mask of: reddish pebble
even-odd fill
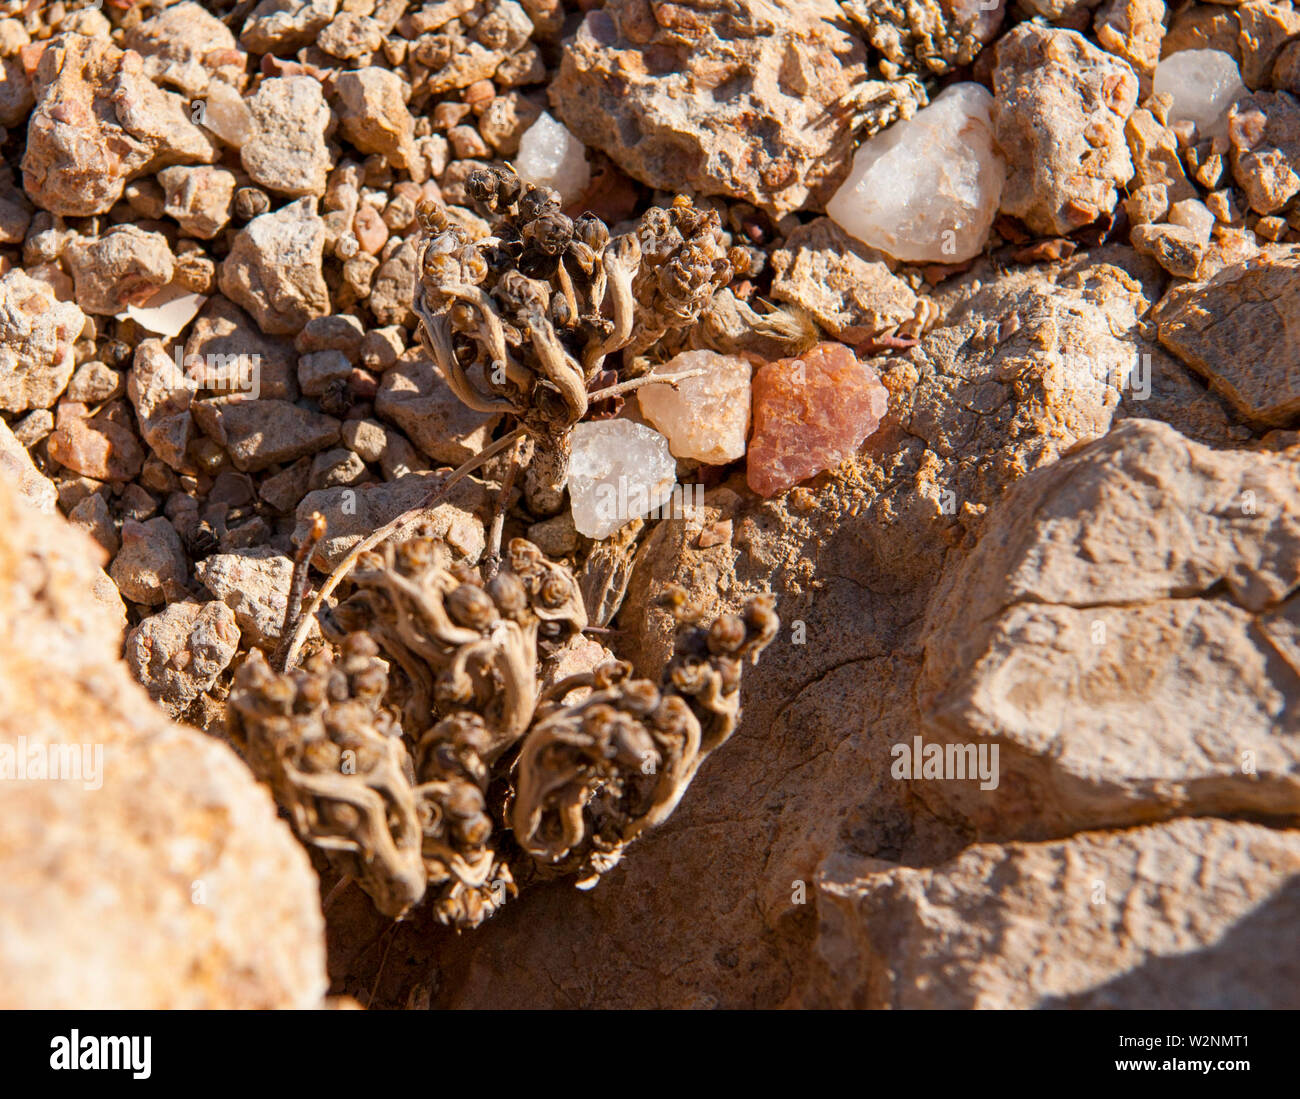
[[[353,230],[361,250],[371,255],[376,255],[381,251],[389,236],[389,230],[378,211],[366,202],[358,206],[353,223]]]
[[[747,455],[747,480],[750,488],[763,497],[772,497],[823,471],[835,468],[877,429],[888,407],[888,393],[876,372],[841,343],[820,343],[802,356],[770,362],[759,369],[752,380],[754,428]]]

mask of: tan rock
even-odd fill
[[[172,717],[180,718],[200,695],[211,688],[234,657],[239,646],[240,634],[231,608],[220,602],[199,603],[187,600],[169,604],[164,610],[143,620],[126,635],[124,658],[134,677]]]
[[[142,437],[157,456],[177,471],[190,471],[191,465],[187,458],[187,449],[195,431],[190,411],[194,390],[160,341],[151,339],[138,344],[128,382],[128,394],[135,410]]]
[[[245,55],[238,48],[234,36],[228,27],[199,4],[187,0],[169,7],[128,29],[124,38],[125,46],[144,56],[144,72],[155,82],[172,87],[189,98],[203,95],[215,75],[228,85],[242,87],[247,78],[244,69]]]
[[[124,312],[128,306],[141,306],[172,280],[175,260],[166,238],[160,233],[146,231],[129,224],[112,228],[101,237],[74,240],[65,248],[64,257],[73,277],[78,305],[88,313],[111,316]]]
[[[174,166],[158,173],[157,178],[166,193],[164,212],[175,219],[185,233],[206,240],[214,237],[229,223],[236,182],[236,176],[228,170],[206,166],[192,167]]]
[[[1161,56],[1161,46],[1165,31],[1164,22],[1166,11],[1164,0],[1111,0],[1096,11],[1094,30],[1098,41],[1103,48],[1127,62],[1136,73],[1145,78],[1151,77]]]
[[[1296,1008],[1299,970],[1289,928],[1300,913],[1293,881],[1300,864],[1300,833],[1216,820],[1183,820],[1120,832],[1086,832],[1053,843],[974,846],[936,868],[896,868],[877,860],[838,856],[823,865],[817,880],[819,927],[817,950],[824,974],[816,1001],[822,1006],[919,1009],[1144,1008],[1170,1010]]]
[[[1231,160],[1234,179],[1244,192],[1250,208],[1265,215],[1281,210],[1300,190],[1300,102],[1286,92],[1261,92],[1240,99],[1230,108],[1228,130],[1232,156]]]
[[[224,745],[167,720],[130,678],[118,657],[124,618],[89,594],[108,582],[96,564],[103,552],[55,517],[42,517],[18,503],[8,485],[0,486],[0,743],[13,749],[21,736],[44,757],[85,760],[87,744],[94,779],[0,782],[4,826],[0,844],[0,911],[7,931],[0,944],[1,1002],[5,1008],[304,1008],[318,1005],[327,985],[318,886],[306,857],[265,792]]]
[[[325,229],[310,200],[305,198],[251,220],[237,236],[220,269],[219,282],[223,294],[249,311],[267,335],[294,335],[310,319],[331,313],[329,292],[322,273]]]
[[[302,456],[312,454],[338,442],[340,422],[335,418],[280,400],[267,399],[247,400],[230,398],[225,399],[194,401],[191,410],[195,420],[206,435],[227,450],[237,469],[246,472],[256,472],[278,463],[291,462]]]
[[[819,218],[794,230],[781,248],[772,252],[772,298],[806,309],[829,335],[848,344],[856,344],[881,335],[892,335],[922,312],[921,300],[907,284],[893,274],[884,256],[853,239],[828,218]]]
[[[415,159],[414,134],[414,120],[406,107],[403,83],[400,77],[393,71],[372,66],[358,70],[350,70],[339,75],[333,85],[339,101],[339,121],[343,136],[362,152],[381,155],[397,170],[407,170]]]
[[[110,566],[109,574],[125,598],[145,606],[155,606],[186,598],[188,570],[183,547],[169,519],[159,516],[142,523],[135,520],[127,520],[122,527],[122,547]]]
[[[1254,0],[1238,7],[1237,12],[1240,22],[1239,42],[1240,46],[1242,81],[1252,90],[1269,88],[1273,67],[1283,47],[1300,32],[1300,15],[1288,4],[1274,3],[1267,0]]]
[[[436,487],[441,475],[412,473],[391,482],[323,489],[308,493],[298,505],[294,541],[300,543],[305,536],[312,513],[318,511],[326,518],[328,525],[327,537],[319,543],[313,556],[313,564],[324,570],[332,569],[360,539],[419,504]],[[439,505],[426,517],[414,520],[392,536],[399,540],[424,523],[432,536],[441,537],[458,553],[472,563],[480,558],[486,546],[485,529],[480,517],[488,501],[482,485],[467,479],[454,488],[444,503]]]
[[[1295,281],[1300,268],[1300,248],[1275,247],[1258,260],[1224,267],[1205,282],[1176,289],[1160,304],[1159,337],[1162,344],[1203,377],[1249,420],[1279,426],[1287,424],[1300,410],[1300,348],[1292,335],[1296,321],[1291,319],[1300,305]]]
[[[1132,113],[1125,126],[1126,137],[1133,159],[1136,182],[1141,186],[1164,186],[1170,203],[1196,197],[1196,190],[1186,177],[1173,131],[1158,122],[1150,110],[1141,109]]]
[[[1139,83],[1127,64],[1097,49],[1077,32],[1022,23],[998,40],[993,81],[995,100],[993,114],[997,139],[1008,161],[1008,175],[1001,199],[1001,211],[1022,219],[1034,232],[1056,235],[1070,232],[1115,209],[1118,187],[1133,178],[1134,167],[1124,136],[1124,122],[1134,111]]]
[[[145,73],[141,56],[131,51],[124,53],[106,39],[64,35],[43,52],[35,76],[36,106],[29,125],[23,168],[25,189],[34,202],[53,213],[68,216],[86,216],[105,212],[121,197],[127,178],[175,163],[213,162],[217,154],[210,140],[190,122],[184,101],[156,87]]]
[[[1192,3],[1173,15],[1161,45],[1162,58],[1180,51],[1206,49],[1217,50],[1228,54],[1241,64],[1241,49],[1239,41],[1240,23],[1236,9],[1214,3]]]
[[[331,113],[325,101],[320,82],[309,75],[264,79],[255,94],[246,100],[252,121],[252,132],[240,147],[241,164],[255,182],[273,191],[292,196],[324,195],[331,161],[324,138],[331,122]]]
[[[604,150],[627,174],[658,188],[740,197],[778,215],[827,199],[846,174],[852,143],[848,114],[834,107],[865,75],[863,45],[844,30],[839,6],[824,0],[789,5],[771,0],[745,0],[732,11],[664,8],[661,24],[639,0],[616,0],[587,15],[566,49],[550,94],[560,119],[584,144]]]
[[[15,490],[20,500],[36,511],[52,514],[56,511],[57,491],[53,483],[36,468],[27,449],[5,422],[0,419],[0,477]]]
[[[926,738],[947,745],[999,745],[1001,770],[995,792],[963,781],[926,782],[921,795],[960,815],[984,836],[1043,837],[1085,827],[1120,826],[1184,815],[1255,815],[1300,819],[1300,725],[1289,703],[1298,675],[1260,634],[1255,617],[1282,602],[1300,581],[1300,562],[1292,548],[1300,534],[1300,465],[1295,457],[1209,450],[1154,421],[1134,421],[1015,485],[987,519],[976,550],[943,578],[929,613],[918,693]]]
[[[47,284],[31,278],[19,268],[0,274],[0,410],[18,413],[33,408],[51,408],[74,373],[73,346],[85,325],[85,316],[76,304],[57,300]]]
[[[130,481],[139,474],[144,460],[144,453],[137,439],[126,402],[117,399],[92,414],[86,405],[70,401],[62,401],[57,408],[55,429],[48,441],[49,454],[57,462],[80,475],[104,481]]]
[[[498,415],[486,415],[469,409],[456,398],[423,350],[413,349],[404,353],[396,365],[384,373],[375,400],[375,411],[378,416],[395,424],[420,451],[435,462],[458,466],[486,446],[499,419]]]

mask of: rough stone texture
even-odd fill
[[[331,313],[329,293],[321,271],[326,229],[310,200],[305,198],[253,219],[236,237],[229,253],[220,268],[219,282],[223,294],[249,311],[265,334],[273,335],[294,335],[309,319]]]
[[[65,388],[74,371],[73,344],[85,325],[85,316],[76,304],[57,300],[47,285],[16,269],[0,274],[0,410],[18,413],[34,408],[50,408]]]
[[[292,559],[269,546],[227,554],[214,554],[196,565],[196,577],[209,592],[232,610],[240,630],[249,643],[269,649],[280,639],[288,599],[293,567]]]
[[[1145,77],[1152,76],[1160,57],[1166,11],[1164,0],[1111,0],[1097,11],[1094,25],[1096,37],[1103,48],[1127,62],[1135,72]]]
[[[965,81],[948,87],[929,105],[864,142],[855,155],[849,176],[826,205],[828,214],[849,234],[903,261],[948,263],[969,260],[982,250],[998,210],[1007,167],[995,142],[990,111],[993,101],[984,86]]]
[[[125,598],[142,605],[153,606],[186,598],[189,573],[181,540],[169,520],[160,516],[142,523],[135,520],[126,520],[121,531],[122,547],[110,566],[109,574]]]
[[[170,6],[127,30],[124,40],[125,46],[144,57],[144,72],[157,83],[169,86],[190,98],[203,95],[215,74],[229,84],[240,86],[246,78],[243,67],[243,56],[238,50],[234,36],[227,26],[199,4],[187,1]]]
[[[414,143],[414,121],[404,102],[402,79],[395,72],[373,66],[340,74],[333,85],[339,101],[339,122],[343,136],[363,152],[381,155],[396,169],[408,169],[417,158]]]
[[[456,467],[481,450],[489,443],[500,416],[482,414],[469,409],[454,396],[432,362],[421,349],[413,349],[404,353],[395,366],[384,373],[375,400],[375,413],[399,427],[420,451],[434,461]]]
[[[1297,1008],[1300,968],[1291,931],[1300,912],[1300,893],[1294,885],[1300,864],[1300,832],[1276,832],[1253,824],[1207,820],[1183,820],[1121,832],[1087,832],[1054,843],[975,846],[935,868],[906,868],[871,859],[833,857],[818,871],[819,960],[835,978],[824,1006],[871,1008],[1111,1009],[1141,1006],[1152,1010]]]
[[[771,296],[777,301],[792,304],[809,312],[830,336],[852,345],[878,336],[895,334],[899,328],[925,314],[922,302],[907,283],[893,274],[883,256],[850,237],[829,218],[819,218],[794,230],[786,239],[783,247],[770,254],[773,273]]]
[[[750,418],[752,365],[745,357],[721,355],[707,350],[682,352],[668,362],[654,368],[654,373],[669,374],[692,369],[706,369],[709,373],[680,382],[675,386],[647,386],[636,391],[641,413],[667,440],[674,457],[693,459],[710,464],[723,464],[744,456]]]
[[[1300,247],[1277,247],[1258,260],[1225,267],[1206,282],[1177,288],[1160,304],[1158,337],[1163,345],[1206,379],[1210,385],[1251,421],[1280,426],[1289,423],[1300,411],[1300,291]]]
[[[35,203],[54,213],[67,216],[86,216],[106,212],[121,196],[128,178],[175,163],[209,163],[216,159],[215,146],[190,120],[183,100],[155,86],[146,75],[140,54],[120,51],[106,39],[64,35],[42,53],[35,75],[36,108],[31,116],[23,160],[24,188]]]
[[[602,9],[588,13],[567,48],[549,94],[561,121],[587,145],[603,150],[630,175],[658,188],[740,197],[781,215],[809,203],[825,202],[843,176],[852,144],[849,115],[835,106],[865,74],[863,44],[845,31],[842,13],[831,0],[746,0],[726,8],[657,5],[657,17],[642,0],[613,0]]]
[[[975,552],[944,578],[930,608],[918,694],[928,741],[1000,745],[1000,783],[994,792],[963,782],[927,782],[924,792],[973,824],[982,836],[1045,837],[1088,826],[1120,826],[1183,815],[1300,817],[1300,717],[1288,703],[1300,690],[1300,668],[1279,653],[1259,621],[1300,583],[1300,461],[1297,456],[1218,452],[1188,441],[1165,424],[1137,420],[1117,426],[1107,437],[1014,485],[988,521]]]
[[[163,234],[143,230],[134,225],[123,225],[110,230],[101,237],[75,240],[69,243],[63,255],[75,282],[77,304],[87,313],[112,316],[125,311],[129,305],[143,305],[162,287],[172,280],[175,260]]]
[[[294,401],[298,396],[296,369],[297,358],[292,343],[263,333],[245,311],[223,296],[215,295],[206,305],[190,327],[185,346],[186,361],[196,356],[206,364],[210,357],[214,364],[238,360],[239,356],[255,357],[258,371],[258,395],[262,398]]]
[[[100,789],[74,781],[7,781],[1,784],[0,911],[6,931],[0,942],[0,1005],[6,1008],[109,1009],[314,1007],[327,987],[318,885],[304,852],[278,816],[271,798],[224,745],[165,719],[118,660],[123,624],[120,601],[115,610],[86,596],[109,583],[95,563],[103,552],[55,517],[41,516],[19,503],[7,484],[0,487],[0,743],[75,747],[90,742],[103,746]]]
[[[1131,243],[1139,253],[1154,259],[1169,273],[1178,277],[1190,279],[1196,277],[1207,243],[1195,230],[1188,227],[1171,224],[1147,224],[1137,226],[1131,233]]]
[[[288,55],[301,47],[309,45],[330,23],[339,5],[338,0],[261,0],[249,15],[240,36],[240,44],[252,52]]]
[[[159,171],[157,178],[166,193],[164,213],[175,219],[185,234],[203,239],[212,239],[229,223],[236,182],[235,174],[224,169],[207,166],[190,167],[176,166]]]
[[[297,508],[298,525],[293,540],[299,544],[305,536],[312,513],[318,511],[327,518],[328,535],[318,544],[312,559],[317,567],[327,571],[333,568],[361,538],[420,504],[439,482],[438,475],[413,473],[390,482],[324,489],[312,492],[303,497]],[[392,537],[398,540],[417,529],[424,529],[433,536],[442,538],[459,554],[472,563],[480,558],[486,546],[486,536],[481,516],[486,513],[488,495],[479,483],[467,478],[452,489],[445,503],[440,504],[426,517],[417,517]]]
[[[197,401],[192,405],[192,414],[203,431],[227,451],[236,467],[245,472],[259,471],[277,463],[288,462],[338,443],[340,422],[336,419],[284,401],[268,399],[249,400],[224,399]]]
[[[190,408],[194,392],[160,340],[145,340],[137,348],[128,382],[128,395],[135,410],[142,437],[156,455],[174,469],[185,472],[190,466],[186,454],[194,429]]]
[[[754,429],[747,460],[748,485],[763,497],[773,496],[818,473],[835,467],[877,429],[888,408],[889,396],[874,369],[858,360],[851,350],[839,344],[823,343],[797,358],[779,360],[760,367],[753,379],[753,407]]]
[[[1070,232],[1115,209],[1118,188],[1135,174],[1124,133],[1124,122],[1135,109],[1139,83],[1127,64],[1099,50],[1076,32],[1024,22],[998,41],[993,82],[995,97],[993,116],[998,142],[1006,156],[1009,170],[1002,196],[1001,211],[1022,219],[1034,232],[1053,235]]]
[[[325,101],[320,82],[309,76],[291,76],[264,80],[255,94],[246,100],[252,119],[252,132],[240,148],[241,163],[253,180],[268,189],[295,197],[324,194],[331,161],[325,142],[325,136],[331,121],[331,112]]]
[[[1229,54],[1239,63],[1242,57],[1239,41],[1240,24],[1237,10],[1214,3],[1192,3],[1173,15],[1161,45],[1162,56],[1166,57],[1185,50],[1203,49],[1218,50]]]
[[[145,619],[126,635],[124,658],[134,677],[172,717],[180,718],[200,694],[210,689],[234,657],[239,646],[240,634],[233,612],[224,603],[183,601],[170,604],[162,611]]]
[[[1229,112],[1228,131],[1231,144],[1233,177],[1245,193],[1249,207],[1261,214],[1270,214],[1282,209],[1300,190],[1300,103],[1287,92],[1269,93],[1262,92],[1238,99]]]
[[[54,432],[49,436],[48,449],[51,458],[78,474],[104,481],[131,481],[140,473],[145,458],[125,401],[112,401],[92,415],[87,405],[65,400],[58,405]]]
[[[1148,109],[1134,111],[1126,123],[1125,132],[1134,163],[1135,183],[1141,186],[1161,186],[1165,188],[1167,202],[1172,203],[1196,197],[1197,193],[1192,184],[1187,180],[1175,136],[1169,128],[1161,124]]]
[[[0,478],[10,485],[20,500],[36,511],[51,514],[56,510],[57,498],[57,489],[35,466],[27,449],[5,422],[0,419]]]
[[[1296,12],[1289,3],[1274,3],[1263,0],[1243,4],[1237,9],[1240,22],[1241,76],[1248,88],[1259,89],[1268,87],[1273,67],[1283,47],[1300,33],[1300,12]]]

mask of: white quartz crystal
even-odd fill
[[[518,153],[513,162],[515,169],[523,179],[534,184],[548,186],[559,192],[563,201],[569,203],[581,197],[591,178],[584,145],[561,123],[544,111],[536,121],[521,137]]]
[[[629,521],[658,509],[671,499],[676,477],[676,465],[665,436],[648,427],[625,419],[577,423],[573,429],[571,439],[572,452],[567,483],[575,527],[581,534],[594,539],[605,539]]]
[[[1238,97],[1249,92],[1241,80],[1238,65],[1228,53],[1216,50],[1184,50],[1165,57],[1156,67],[1152,88],[1156,94],[1170,94],[1174,99],[1169,113],[1169,121],[1174,122],[1189,120],[1195,123],[1200,138],[1210,138],[1227,133],[1227,111]]]
[[[982,250],[997,211],[1005,178],[1005,163],[994,143],[990,110],[994,99],[980,84],[959,82],[944,90],[930,105],[869,139],[858,150],[849,176],[827,205],[827,212],[846,232],[898,259],[910,262],[956,263],[974,257]]]
[[[703,368],[709,373],[682,381],[675,388],[665,385],[646,386],[636,392],[642,415],[667,437],[673,456],[719,465],[744,456],[751,409],[751,366],[746,359],[705,350],[682,352],[667,363],[655,367],[653,373],[668,374]]]

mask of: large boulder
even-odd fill
[[[327,985],[318,885],[306,854],[277,815],[272,799],[228,748],[190,728],[171,723],[134,681],[121,660],[123,610],[92,595],[109,583],[96,563],[105,557],[99,546],[55,516],[39,514],[0,482],[0,814],[0,1006],[7,1008],[301,1008],[319,1005]]]

